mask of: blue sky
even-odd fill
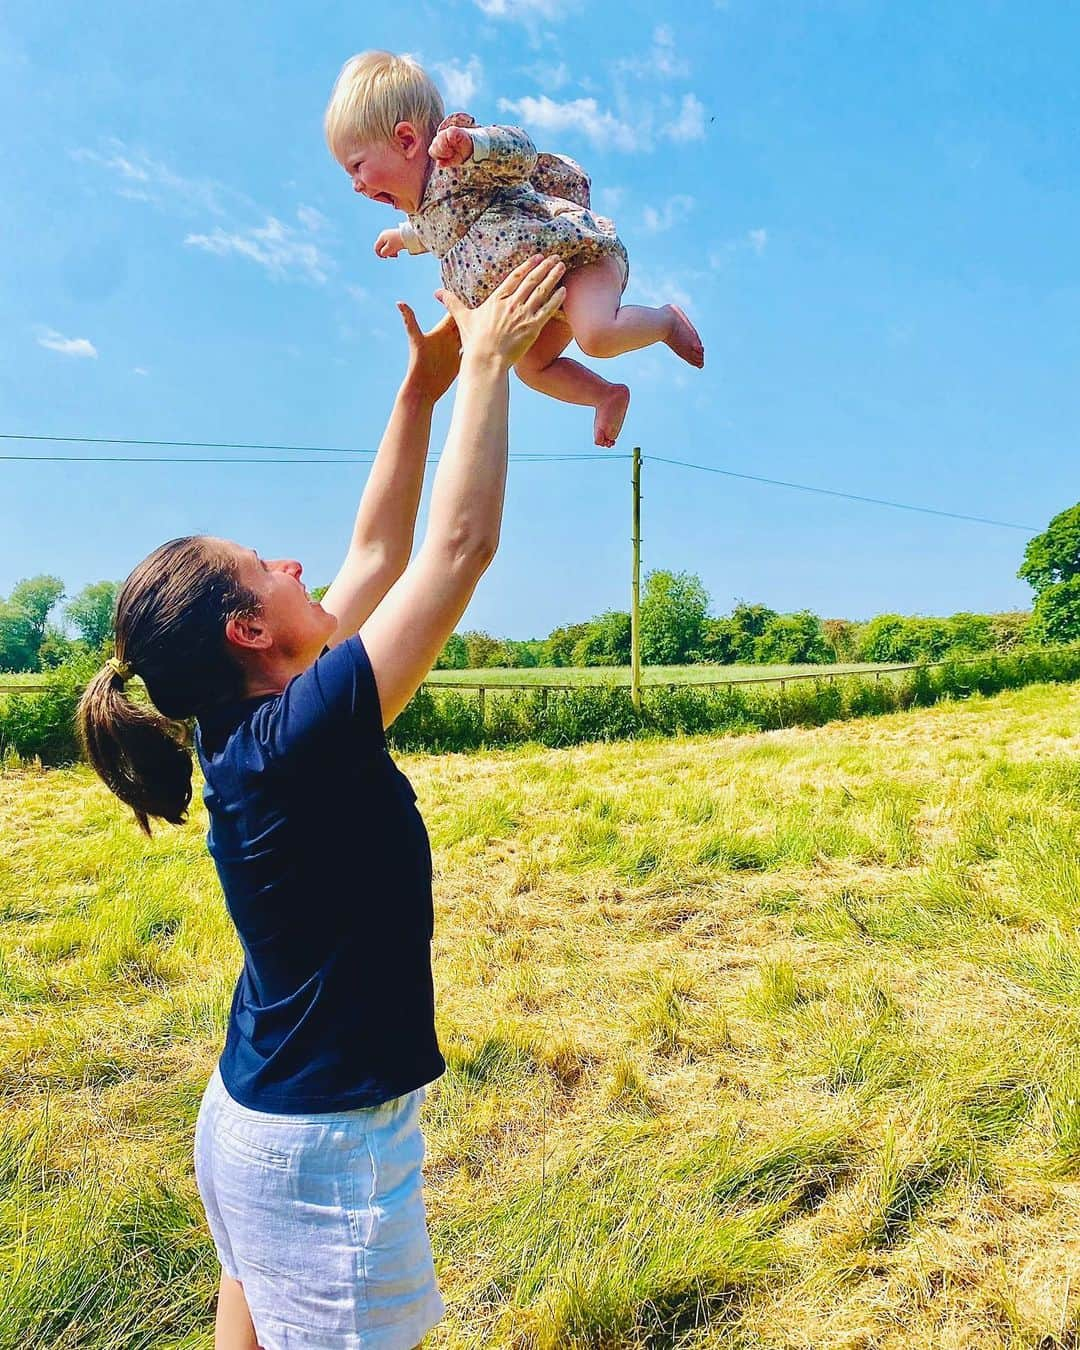
[[[356,197],[323,146],[320,115],[341,62],[368,46],[413,52],[436,74],[451,108],[526,127],[539,147],[574,155],[592,175],[595,203],[614,217],[631,256],[630,300],[684,302],[703,331],[708,365],[696,373],[662,347],[596,365],[634,389],[620,448],[1041,527],[1078,496],[1080,253],[1077,249],[1080,12],[1059,4],[908,0],[730,0],[689,6],[633,0],[447,0],[384,8],[339,4],[14,3],[0,13],[0,314],[0,433],[375,446],[403,363],[395,298],[434,320],[438,265],[428,257],[379,261],[370,247],[395,214]],[[738,597],[830,616],[1026,606],[1031,592],[1015,578],[1026,534],[853,503],[645,462],[643,565],[698,572],[721,613]],[[346,540],[365,471],[361,466],[0,463],[0,595],[22,576],[55,571],[73,592],[89,581],[122,576],[159,541],[204,530],[303,561],[311,584],[329,580]],[[521,638],[629,602],[629,463],[513,464],[501,548],[462,624]],[[591,415],[514,388],[511,450],[589,453]],[[65,447],[6,442],[0,452],[46,454]]]

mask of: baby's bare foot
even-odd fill
[[[702,368],[704,364],[704,348],[696,329],[684,312],[676,305],[670,304],[666,307],[673,317],[671,332],[666,340],[668,346],[681,358],[697,368]]]
[[[621,430],[630,400],[630,390],[625,384],[610,385],[610,389],[596,407],[594,422],[594,441],[597,446],[608,448],[613,447]]]

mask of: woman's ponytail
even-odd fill
[[[242,672],[229,655],[224,628],[229,617],[259,613],[259,597],[238,578],[236,559],[225,542],[195,535],[171,541],[157,549],[132,572],[118,594],[114,624],[116,654],[84,689],[76,715],[79,733],[89,761],[111,791],[132,808],[141,828],[149,835],[151,817],[182,825],[192,796],[192,759],[187,732],[189,720],[243,692]],[[142,679],[150,703],[133,700],[124,691],[125,680],[134,673]]]
[[[177,825],[184,823],[192,794],[192,759],[184,725],[161,716],[149,706],[137,703],[125,695],[123,678],[107,665],[92,678],[80,698],[77,716],[79,734],[89,762],[112,792],[131,807],[142,830],[150,835],[150,817],[157,817]]]

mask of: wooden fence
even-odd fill
[[[744,676],[695,681],[662,681],[642,684],[643,696],[656,689],[668,690],[721,687],[730,690],[739,685],[779,684],[782,692],[788,683],[809,680],[823,680],[833,684],[837,679],[874,677],[877,682],[884,676],[896,675],[922,668],[926,669],[977,664],[1002,653],[987,653],[979,657],[924,663],[899,664],[845,672],[832,671],[791,674],[780,676]],[[472,691],[476,693],[479,713],[482,719],[485,709],[487,692],[539,692],[545,705],[550,693],[612,687],[603,681],[577,684],[567,683],[497,683],[442,681],[427,681],[419,687],[424,691]],[[29,685],[0,683],[0,694],[27,694],[44,693],[58,686],[45,683]],[[629,690],[629,684],[615,686]]]

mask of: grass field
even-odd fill
[[[432,684],[482,684],[493,687],[505,684],[536,685],[585,685],[610,683],[630,685],[630,667],[539,667],[535,668],[490,668],[431,671],[426,682]],[[845,674],[890,669],[889,665],[854,664],[772,666],[703,664],[675,666],[642,666],[642,684],[693,683],[730,680],[750,682],[767,678],[803,675]],[[50,675],[46,672],[27,674],[0,674],[0,687],[32,687],[49,683]]]
[[[435,670],[428,675],[427,682],[433,684],[483,684],[494,687],[503,684],[521,684],[582,685],[612,683],[630,685],[630,667],[538,667],[534,668],[488,668],[465,670]],[[642,666],[642,684],[688,683],[738,681],[751,682],[762,679],[802,675],[820,675],[864,672],[891,668],[883,665],[856,664],[771,666],[702,664],[675,666]]]
[[[1080,686],[1037,687],[813,731],[405,759],[431,831],[436,860],[436,972],[440,1034],[450,1067],[425,1106],[429,1216],[449,1316],[425,1344],[446,1350],[650,1347],[837,1350],[1076,1347],[1080,1330],[1080,857]],[[208,1350],[216,1269],[193,1183],[189,1149],[198,1099],[218,1051],[239,953],[203,846],[204,817],[144,842],[88,770],[0,774],[0,1346],[5,1350]]]

